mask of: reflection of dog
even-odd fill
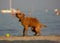
[[[22,23],[23,27],[24,25],[23,36],[27,35],[28,27],[31,27],[32,31],[36,33],[33,35],[41,35],[41,32],[40,31],[43,26],[46,27],[46,25],[42,25],[36,18],[30,17],[25,17],[24,14],[20,13],[16,13],[16,17],[20,19],[18,20]]]

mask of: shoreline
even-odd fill
[[[55,41],[59,41],[60,43],[60,36],[23,36],[25,37],[21,36],[9,36],[11,37],[0,36],[0,40],[6,40],[11,41],[18,40],[23,41],[21,40],[25,41],[34,40],[46,40]]]

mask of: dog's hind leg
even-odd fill
[[[34,33],[35,31],[35,27],[32,27],[31,29]]]
[[[36,36],[37,32],[36,34],[35,27],[32,27],[31,29],[33,33],[34,31],[34,36]]]
[[[41,35],[40,28],[39,26],[35,28],[35,32],[36,30],[35,35],[40,36]]]

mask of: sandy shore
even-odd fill
[[[0,36],[0,40],[8,40],[12,41],[17,40],[26,40],[24,41],[33,40],[45,40],[56,41],[60,41],[60,36],[24,36],[26,37],[20,36],[22,37],[12,36],[10,37]]]

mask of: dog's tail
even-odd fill
[[[39,25],[42,27],[43,29],[43,27],[47,28],[49,26],[42,24]]]
[[[43,25],[43,27],[47,28],[48,26],[47,25]]]

